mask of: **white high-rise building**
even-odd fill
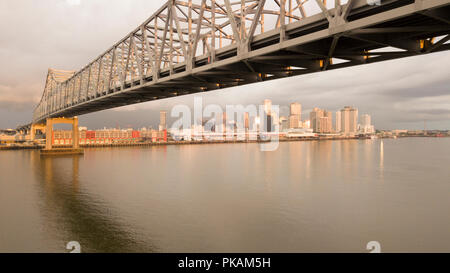
[[[345,106],[341,111],[341,132],[347,135],[353,135],[357,133],[358,121],[358,109],[350,107],[351,106]]]
[[[359,127],[359,131],[362,133],[366,134],[370,134],[375,132],[374,127],[371,123],[371,116],[367,114],[365,114],[361,116],[361,123]]]
[[[367,114],[363,114],[365,115],[362,115],[361,120],[361,125],[364,126],[371,126],[371,116]]]

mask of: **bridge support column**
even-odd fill
[[[83,149],[80,149],[79,144],[79,136],[78,119],[77,117],[69,118],[65,118],[48,118],[46,121],[46,144],[45,149],[41,150],[41,155],[64,155],[83,154]],[[53,125],[56,124],[61,124],[59,123],[72,124],[72,148],[53,148]]]
[[[72,127],[72,140],[73,148],[75,149],[79,149],[79,132],[78,123],[78,119],[76,116],[73,120]]]
[[[46,125],[44,124],[32,124],[30,127],[30,139],[31,141],[35,141],[36,139],[36,131],[39,130],[43,133],[47,132],[46,131]]]
[[[46,150],[50,150],[52,149],[53,141],[53,120],[50,118],[46,120],[46,144],[45,148]]]

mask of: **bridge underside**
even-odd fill
[[[212,59],[211,53],[193,58],[193,67],[187,66],[186,62],[177,64],[170,68],[161,69],[156,78],[154,74],[125,82],[120,86],[109,88],[80,99],[75,103],[65,103],[51,112],[35,117],[34,122],[39,122],[48,117],[70,117],[106,109],[154,100],[214,90],[264,81],[341,68],[448,50],[450,45],[446,43],[449,39],[450,27],[450,8],[449,1],[391,1],[380,7],[365,6],[351,11],[343,24],[336,23],[322,13],[268,32],[255,36],[247,50],[242,51],[237,43],[216,50]]]

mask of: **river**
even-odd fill
[[[73,156],[40,158],[39,151],[0,151],[0,252],[66,252],[67,241],[80,242],[82,252],[368,252],[365,245],[370,241],[379,241],[382,252],[450,252],[450,138],[402,138],[395,139],[282,142],[276,151],[263,153],[257,143],[156,146],[152,147],[94,148],[86,149],[84,156]]]

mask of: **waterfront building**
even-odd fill
[[[310,129],[311,128],[311,124],[310,120],[306,120],[302,122],[302,128]]]
[[[161,131],[144,128],[140,130],[126,129],[106,129],[106,128],[99,130],[87,130],[87,128],[82,128],[79,132],[79,144],[86,145],[98,145],[111,144],[109,145],[128,143],[136,143],[145,141],[156,142],[167,142],[167,130],[163,130]],[[72,145],[72,130],[53,130],[52,141],[54,145]]]
[[[331,133],[332,131],[332,113],[330,112],[316,107],[311,111],[310,116],[311,123],[311,127],[313,130],[313,132],[320,133]]]
[[[272,132],[273,130],[273,116],[271,114],[267,114],[266,117],[266,124],[265,131],[268,132]]]
[[[161,131],[166,129],[167,127],[166,122],[166,118],[167,112],[165,111],[160,111],[160,119],[159,130]]]
[[[292,115],[290,116],[289,117],[289,128],[294,129],[300,128],[302,127],[302,123],[299,116],[297,115]]]
[[[272,101],[268,99],[265,99],[264,102],[264,110],[267,115],[270,115],[271,113],[271,111]]]
[[[300,116],[301,119],[301,112],[302,107],[300,103],[294,102],[296,103],[291,103],[290,106],[290,114],[291,116],[294,115]]]
[[[340,111],[336,111],[335,116],[335,127],[334,129],[336,133],[342,132],[341,131],[341,113]]]
[[[316,107],[310,112],[311,129],[312,127],[313,131],[314,132],[318,132],[319,124],[319,122],[320,118],[324,116],[324,112],[323,110]]]
[[[295,129],[296,128],[300,128],[302,127],[301,118],[301,104],[296,102],[290,104],[290,109],[289,124],[289,128]]]
[[[286,134],[286,137],[289,138],[301,138],[306,137],[310,138],[312,137],[316,137],[316,135],[317,134],[313,133],[313,129],[303,128],[299,128],[301,129],[289,129]]]
[[[318,125],[317,132],[322,133],[331,133],[332,131],[332,113],[324,110],[323,112],[323,116],[318,119]]]
[[[279,120],[280,128],[281,126],[280,131],[285,131],[289,129],[290,127],[290,123],[288,117],[284,116],[281,116]]]
[[[357,133],[358,115],[358,109],[354,108],[350,106],[345,106],[341,111],[341,132],[346,135],[353,135]]]
[[[365,114],[361,116],[361,124],[359,125],[359,129],[360,133],[367,134],[371,134],[375,132],[374,127],[371,123],[371,116],[367,114]]]
[[[248,131],[250,127],[249,114],[248,112],[244,112],[244,128],[247,132]]]

